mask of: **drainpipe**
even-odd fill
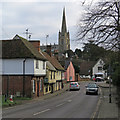
[[[23,61],[23,98],[25,95],[25,65],[26,57]]]
[[[6,94],[8,98],[9,95],[9,76],[8,74],[7,81],[7,93]]]

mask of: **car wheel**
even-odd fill
[[[86,94],[87,95],[88,95],[87,91]]]

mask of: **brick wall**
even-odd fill
[[[40,41],[30,41],[35,48],[37,48],[38,51],[40,51]]]
[[[16,95],[16,92],[20,92],[21,97],[23,93],[23,76],[2,76],[2,94],[7,94],[8,92],[8,95]],[[25,76],[25,94],[27,97],[31,97],[31,76]]]

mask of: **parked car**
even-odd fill
[[[95,80],[95,82],[101,82],[105,80],[101,77],[96,77]]]
[[[94,94],[98,95],[98,85],[95,83],[89,83],[86,87],[86,95],[89,94]]]
[[[70,85],[69,90],[80,90],[80,84],[77,82],[71,82]]]

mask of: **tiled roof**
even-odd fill
[[[33,58],[42,60],[46,60],[46,58],[41,54],[43,53],[38,52],[34,46],[27,40],[17,35],[11,40],[2,40],[2,58],[5,59],[21,58]]]
[[[47,67],[48,65],[49,70],[56,71],[55,67],[48,61],[46,61]]]
[[[91,73],[89,73],[94,65],[96,64],[96,61],[88,61],[90,62],[86,61],[84,61],[80,63],[80,74],[83,75],[89,75]]]
[[[64,71],[64,69],[58,61],[54,56],[50,56],[45,52],[43,52],[43,54],[50,63],[58,70]]]
[[[70,63],[70,60],[63,60],[61,61],[60,62],[60,63],[64,68],[66,71]]]

